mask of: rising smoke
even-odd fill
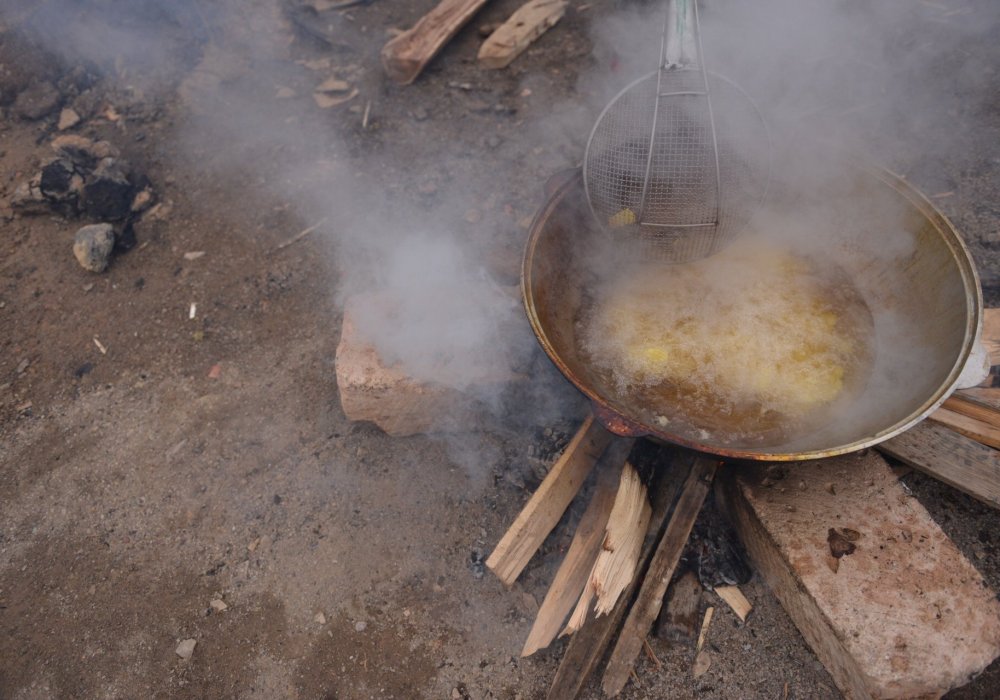
[[[524,375],[536,347],[516,300],[483,264],[486,236],[471,234],[461,215],[486,191],[502,191],[530,174],[519,161],[485,161],[473,178],[462,168],[462,182],[448,181],[431,209],[404,195],[404,181],[470,156],[446,149],[419,163],[384,162],[380,146],[357,146],[355,134],[336,134],[321,117],[292,116],[273,105],[273,86],[282,80],[277,64],[287,53],[287,37],[274,22],[267,30],[233,37],[225,27],[240,24],[226,13],[275,15],[273,3],[173,3],[64,0],[35,3],[8,1],[6,15],[64,57],[88,61],[112,74],[127,64],[129,81],[154,72],[161,63],[198,61],[172,40],[178,35],[196,36],[203,56],[218,46],[250,63],[253,79],[213,85],[211,108],[192,115],[182,142],[195,151],[217,145],[205,162],[221,170],[257,168],[279,150],[302,152],[305,158],[283,173],[270,170],[267,181],[281,199],[288,199],[306,222],[322,221],[335,255],[340,299],[378,291],[396,297],[398,311],[386,317],[374,307],[364,315],[366,330],[386,356],[420,377],[465,390],[483,377]],[[956,148],[973,149],[997,123],[989,108],[998,84],[996,42],[989,40],[1000,26],[1000,6],[983,0],[943,3],[781,0],[748,3],[732,0],[708,0],[701,5],[705,64],[741,85],[760,107],[779,144],[796,131],[884,160],[887,164],[928,163]],[[601,107],[624,85],[657,66],[661,9],[658,3],[617,3],[613,9],[591,5],[593,51],[578,67],[577,95],[526,121],[517,132],[525,147],[540,144],[581,157],[587,133]],[[528,401],[555,413],[546,384]],[[801,161],[783,173],[791,180],[812,172],[810,163]],[[501,413],[510,408],[492,388],[484,402]],[[324,144],[323,157],[309,159],[310,143]],[[377,84],[378,66],[366,66],[369,83]],[[546,40],[560,41],[558,26]]]

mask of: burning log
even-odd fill
[[[381,52],[382,63],[390,78],[400,84],[411,84],[430,61],[444,46],[481,8],[488,0],[442,0],[436,7],[423,17],[410,29],[400,34],[385,44]]]
[[[782,490],[764,485],[764,468],[753,466],[733,473],[720,484],[719,493],[760,573],[844,694],[852,698],[937,697],[969,680],[1000,654],[1000,604],[974,568],[916,500],[908,497],[885,461],[873,452],[796,464],[795,471],[807,488]],[[831,563],[829,532],[832,526],[856,538],[854,551]],[[837,480],[833,494],[822,485],[833,475]]]

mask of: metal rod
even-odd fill
[[[697,4],[697,0],[693,0],[694,20],[694,31],[698,54],[701,59],[698,63],[700,68],[705,88],[705,95],[708,109],[713,148],[716,182],[715,224],[718,225],[720,221],[721,203],[721,176],[717,136],[709,84],[703,58],[704,54],[701,42],[700,27]]]

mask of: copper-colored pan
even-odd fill
[[[589,287],[595,280],[593,254],[598,239],[578,172],[550,182],[546,201],[533,222],[523,261],[522,291],[529,320],[540,344],[559,370],[591,400],[596,417],[611,431],[622,436],[642,436],[725,457],[758,460],[799,460],[833,456],[869,447],[908,429],[938,407],[953,391],[977,341],[981,326],[982,300],[977,274],[967,249],[949,221],[927,199],[900,178],[884,170],[852,166],[847,178],[833,179],[823,198],[835,214],[880,218],[879,212],[892,212],[883,221],[873,222],[871,240],[853,239],[853,245],[871,245],[871,251],[853,251],[854,264],[845,271],[857,279],[875,319],[875,332],[884,336],[866,386],[837,419],[785,443],[714,438],[711,431],[698,430],[699,418],[693,417],[686,428],[660,427],[653,408],[629,401],[584,359],[577,335],[577,322]],[[895,252],[876,234],[885,226],[893,228]],[[777,201],[796,207],[796,193],[777,194]]]

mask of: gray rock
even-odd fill
[[[23,119],[32,120],[39,119],[55,111],[61,104],[61,95],[54,85],[47,81],[36,81],[18,95],[13,104],[14,114]]]
[[[49,202],[43,195],[40,188],[40,175],[27,182],[20,183],[16,188],[10,200],[11,209],[22,214],[41,214],[49,212]]]
[[[81,266],[88,270],[100,273],[107,269],[115,241],[115,235],[112,225],[105,223],[85,226],[78,230],[76,234],[73,248],[74,254]]]
[[[186,660],[190,659],[196,646],[197,642],[194,638],[190,638],[184,640],[179,643],[175,650],[176,655],[182,659]]]

